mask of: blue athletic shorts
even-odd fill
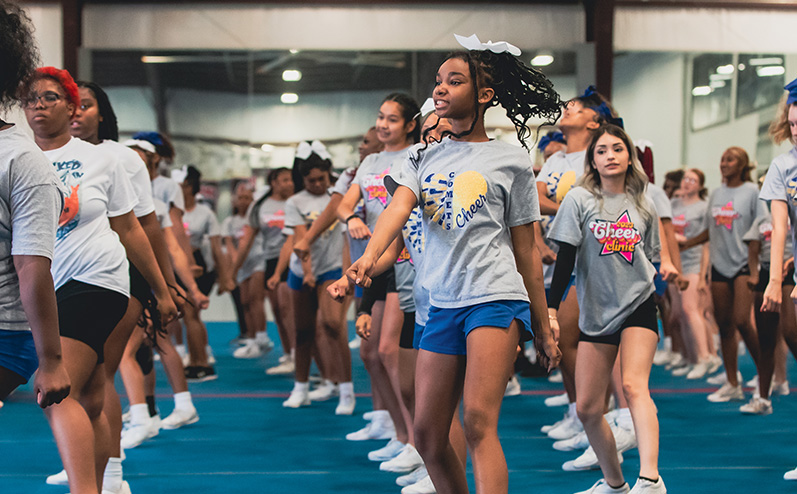
[[[417,350],[420,349],[420,342],[425,330],[426,326],[415,323],[415,328],[413,342],[413,348]]]
[[[27,381],[37,369],[39,364],[32,334],[30,331],[20,331],[0,330],[0,366],[14,372],[22,377]]]
[[[427,323],[419,339],[418,348],[432,352],[451,355],[466,355],[466,338],[471,331],[477,328],[486,326],[502,328],[508,328],[513,320],[517,319],[521,324],[521,340],[526,341],[532,338],[530,311],[529,303],[525,301],[510,300],[489,302],[461,308],[449,309],[443,309],[431,306]],[[418,330],[416,325],[416,336]]]
[[[668,284],[661,276],[660,271],[660,262],[656,262],[652,263],[656,270],[656,274],[654,278],[655,291],[656,295],[660,297],[664,296],[667,290]]]
[[[337,268],[322,274],[316,278],[316,283],[319,285],[325,281],[336,280],[340,279],[342,276],[342,268]],[[303,277],[299,277],[289,269],[287,283],[290,288],[297,291],[303,290]]]

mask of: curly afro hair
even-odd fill
[[[30,19],[20,7],[4,0],[0,0],[0,111],[7,110],[22,99],[25,95],[39,63],[39,53],[33,37],[33,28]]]

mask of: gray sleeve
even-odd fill
[[[394,191],[399,186],[404,186],[408,188],[414,193],[420,205],[421,191],[421,183],[418,174],[418,165],[413,158],[407,158],[403,163],[398,173],[389,176],[394,183],[389,185],[386,179],[386,187],[390,190]]]
[[[761,223],[763,218],[759,216],[754,221],[751,225],[750,229],[743,235],[742,240],[745,242],[760,241],[759,227]]]
[[[512,182],[508,199],[506,218],[507,226],[512,227],[523,225],[540,220],[539,200],[533,171],[529,163],[529,167],[523,167],[520,172],[514,178]]]
[[[581,199],[580,189],[572,189],[565,197],[560,205],[557,213],[548,233],[548,238],[553,241],[567,243],[576,246],[580,245],[583,239],[582,222],[582,208],[583,204]]]
[[[167,205],[171,206],[172,205],[184,212],[185,210],[185,204],[183,195],[182,190],[179,184],[173,180],[169,179],[168,185],[169,189],[169,194]]]
[[[295,203],[295,196],[288,199],[285,205],[285,220],[283,234],[288,235],[293,235],[293,227],[306,224],[298,208]]]
[[[11,225],[12,236],[11,241],[11,255],[35,255],[45,257],[52,260],[55,240],[55,234],[62,205],[62,196],[55,184],[46,184],[23,187],[19,184],[12,184],[10,201]]]
[[[788,202],[788,193],[786,189],[786,181],[783,175],[783,170],[778,161],[773,161],[767,173],[759,195],[759,198],[766,201],[779,200]]]
[[[653,259],[661,252],[661,245],[659,227],[659,218],[654,209],[648,221],[648,225],[645,232],[644,240],[644,247],[645,253],[648,259]]]
[[[214,212],[209,208],[207,208],[207,234],[209,237],[220,236],[221,232],[220,226],[217,218]]]
[[[670,201],[665,192],[660,188],[652,184],[649,184],[648,189],[648,197],[654,206],[658,217],[662,219],[667,218],[671,219],[673,215]]]
[[[231,226],[233,217],[231,216],[226,217],[221,223],[220,232],[221,237],[229,237],[233,236],[231,230],[232,230]]]

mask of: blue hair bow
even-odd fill
[[[563,133],[554,131],[556,132],[551,132],[542,137],[539,142],[537,148],[543,152],[551,142],[565,143],[565,139]]]
[[[797,78],[783,88],[789,92],[787,99],[787,106],[792,104],[797,103]]]
[[[591,85],[585,90],[585,91],[581,98],[587,98],[596,95],[597,92],[595,86]]]
[[[131,137],[135,140],[143,140],[151,143],[156,146],[160,146],[164,145],[161,135],[157,132],[139,132],[135,134]]]

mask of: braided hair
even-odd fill
[[[13,3],[0,0],[0,111],[7,110],[25,96],[30,83],[34,76],[35,70],[39,63],[39,53],[34,39],[32,22],[23,9]]]
[[[446,129],[442,133],[441,138],[446,136],[461,138],[472,133],[479,118],[487,108],[499,105],[503,107],[515,127],[518,139],[525,149],[529,149],[526,141],[531,133],[526,123],[533,117],[541,118],[545,121],[543,125],[553,125],[562,113],[562,103],[559,95],[553,88],[552,82],[541,72],[524,64],[521,60],[507,52],[497,53],[487,50],[482,51],[474,50],[452,52],[445,60],[457,58],[467,63],[474,86],[475,113],[470,129],[458,134]],[[479,89],[489,87],[494,90],[494,98],[481,110],[478,100]],[[429,133],[436,125],[424,131],[424,141]]]

